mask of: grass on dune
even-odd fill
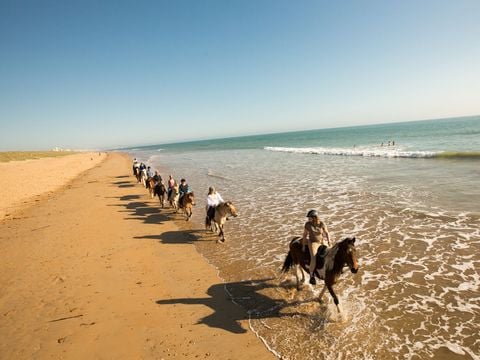
[[[73,154],[76,152],[62,151],[13,151],[11,152],[0,152],[0,162],[18,161],[22,160],[33,159],[38,159],[48,157],[57,157],[69,155]]]

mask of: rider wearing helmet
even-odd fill
[[[189,186],[184,178],[182,178],[179,187],[179,203],[181,203],[181,201],[184,195],[190,192]]]
[[[304,251],[307,244],[307,237],[308,239],[308,247],[310,252],[311,258],[309,269],[310,277],[310,284],[315,285],[316,281],[314,276],[314,272],[316,265],[316,256],[319,249],[322,245],[322,252],[324,252],[326,248],[326,245],[330,246],[330,239],[328,231],[326,226],[323,222],[319,220],[318,214],[316,210],[310,210],[307,214],[308,221],[305,223],[303,236],[302,241]]]

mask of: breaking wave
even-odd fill
[[[295,148],[293,147],[275,147],[265,146],[264,150],[270,151],[296,153],[301,154],[312,154],[325,155],[348,156],[376,157],[393,158],[431,158],[454,159],[480,159],[480,152],[453,152],[441,151],[437,152],[433,151],[407,151],[395,148],[381,147],[334,148],[316,147]]]

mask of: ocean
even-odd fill
[[[226,295],[248,311],[250,327],[272,352],[285,359],[480,359],[480,116],[283,133],[130,148],[125,151],[159,171],[166,182],[170,173],[177,179],[185,178],[196,195],[197,204],[191,222],[185,225],[184,231],[200,253],[218,270]],[[321,285],[315,287],[305,284],[300,292],[296,292],[293,272],[286,275],[280,273],[291,239],[302,234],[308,209],[318,210],[333,239],[339,241],[347,236],[355,235],[360,268],[356,275],[345,270],[335,287],[343,313],[339,315],[328,293],[318,302]],[[217,243],[216,236],[204,229],[205,202],[208,186],[214,186],[225,200],[232,200],[240,214],[225,224],[226,243]],[[213,318],[202,319],[205,323],[232,331],[239,331],[237,324],[220,324]],[[158,209],[181,221],[183,216],[168,209]]]

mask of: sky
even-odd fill
[[[55,147],[82,149],[144,145],[223,137],[473,115],[480,115],[480,0],[326,1],[244,0],[142,1],[0,0],[0,150],[37,150]]]

